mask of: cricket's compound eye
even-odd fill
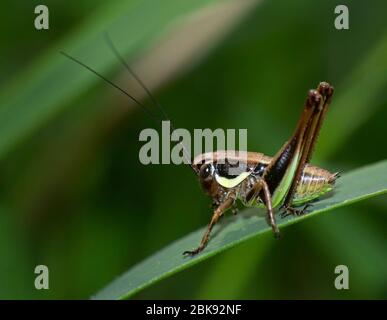
[[[199,175],[202,180],[205,180],[212,176],[212,175],[214,171],[214,166],[211,164],[205,164],[201,166],[200,170]]]
[[[267,164],[262,163],[258,163],[253,170],[253,173],[257,175],[262,176],[267,166]]]

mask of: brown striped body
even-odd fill
[[[292,203],[298,205],[314,199],[331,190],[337,177],[337,173],[332,173],[324,169],[308,164],[306,164],[302,172],[301,177],[296,189]],[[242,167],[241,171],[255,171],[253,170],[261,165],[262,171],[259,175],[262,175],[266,166],[269,165],[273,158],[257,152],[221,151],[207,153],[201,154],[194,159],[193,164],[200,172],[201,165],[210,164],[217,165],[228,162],[232,163],[238,162],[240,167]],[[213,198],[215,203],[221,203],[230,188],[224,185],[220,185],[215,178],[210,179],[205,179],[201,180],[203,189]],[[248,201],[244,201],[251,187],[255,182],[255,176],[252,175],[240,182],[239,186],[233,186],[232,189],[237,190],[238,196],[244,204],[248,204]]]

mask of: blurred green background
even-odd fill
[[[139,131],[155,125],[144,112],[130,104],[112,88],[59,54],[62,49],[94,67],[132,92],[141,95],[103,41],[103,31],[107,30],[123,54],[150,86],[178,128],[248,128],[248,149],[273,155],[290,135],[298,118],[307,91],[324,79],[335,86],[336,92],[312,162],[333,171],[345,171],[386,158],[387,80],[387,27],[385,17],[387,3],[381,0],[368,2],[350,1],[256,1],[249,4],[239,1],[224,11],[218,7],[230,1],[56,1],[45,1],[50,11],[50,30],[38,31],[33,26],[35,1],[16,2],[8,0],[2,2],[1,20],[0,129],[0,299],[61,298],[87,298],[128,268],[175,240],[207,223],[210,217],[209,201],[188,168],[174,165],[144,166],[138,162]],[[301,298],[314,299],[387,298],[386,200],[384,196],[324,214],[285,229],[281,242],[268,235],[252,240],[158,283],[138,294],[134,298],[215,298],[236,299]],[[334,267],[340,264],[348,265],[350,273],[350,290],[337,291],[334,286]],[[339,31],[334,28],[334,7],[339,4],[347,4],[350,15],[350,29]],[[50,290],[34,289],[34,266],[46,264],[50,271]],[[195,47],[195,30],[200,36],[209,32],[206,28],[223,17],[234,24],[214,26],[217,33],[200,47]],[[192,17],[201,12],[212,12],[199,21]],[[237,18],[230,18],[239,8],[245,6]],[[180,29],[187,21],[195,27]],[[156,50],[166,43],[170,43],[165,50]]]

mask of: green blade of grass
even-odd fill
[[[249,239],[271,231],[266,222],[264,212],[251,207],[237,216],[225,219],[214,228],[212,237],[208,245],[202,253],[193,257],[183,257],[182,252],[197,246],[205,229],[205,227],[192,233],[164,248],[129,270],[95,295],[93,299],[123,299],[131,296],[150,285],[193,265],[209,258],[214,255]],[[331,195],[318,202],[316,202],[311,213],[300,217],[290,217],[277,221],[281,228],[322,213],[387,192],[387,160],[380,162],[350,172],[338,180],[335,190]]]

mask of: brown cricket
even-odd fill
[[[206,246],[210,238],[211,231],[221,216],[229,209],[235,210],[237,200],[241,201],[244,206],[266,207],[268,223],[271,227],[275,236],[278,237],[280,233],[275,218],[274,209],[278,207],[283,209],[282,215],[300,215],[306,212],[312,201],[333,189],[335,182],[339,175],[309,164],[317,139],[334,91],[332,86],[326,82],[321,82],[315,90],[309,90],[302,113],[295,130],[291,137],[272,158],[261,153],[236,151],[232,150],[211,152],[198,155],[192,162],[183,145],[185,157],[198,178],[203,189],[212,199],[215,208],[211,219],[198,247],[192,250],[186,251],[182,254],[195,255],[202,251]],[[164,120],[169,120],[164,110],[141,80],[132,70],[114,46],[107,34],[106,39],[108,44],[116,56],[147,93],[155,106],[161,110]],[[61,52],[65,56],[87,69],[101,78],[124,94],[152,116],[152,112],[146,106],[120,87],[87,65],[65,53]],[[302,205],[301,209],[295,208]]]
[[[275,220],[274,208],[281,206],[284,210],[283,216],[290,214],[299,215],[305,213],[311,201],[331,190],[339,175],[309,164],[310,159],[323,121],[333,94],[333,87],[326,82],[321,82],[316,90],[309,91],[300,120],[292,137],[282,147],[273,158],[260,153],[250,152],[220,151],[202,154],[196,157],[193,162],[193,168],[198,174],[199,180],[204,191],[212,198],[215,208],[210,222],[197,249],[183,252],[187,254],[196,254],[204,249],[208,241],[212,229],[224,212],[233,207],[238,199],[246,206],[267,207],[267,220],[273,231],[275,236],[279,237],[279,230]],[[301,209],[297,209],[293,206],[306,205]],[[229,174],[232,167],[233,175]]]

